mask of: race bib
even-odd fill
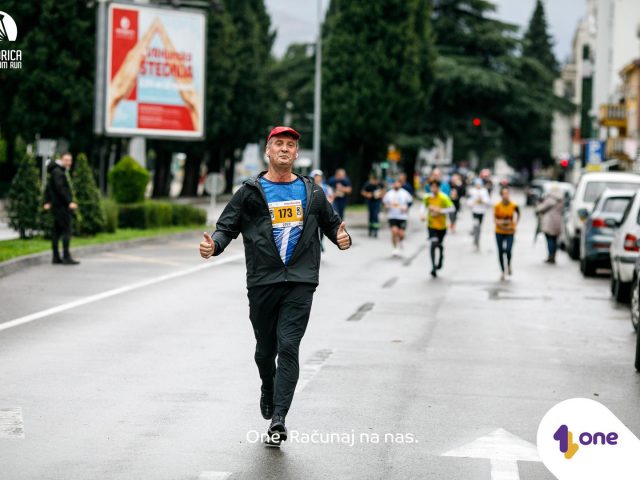
[[[301,200],[294,200],[290,201],[276,202],[269,203],[269,209],[273,228],[282,228],[299,226],[303,226],[303,209]]]

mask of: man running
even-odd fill
[[[372,174],[369,179],[369,181],[362,187],[361,194],[366,200],[369,217],[369,237],[377,238],[380,225],[379,216],[381,209],[382,199],[385,194],[385,190],[384,186],[376,175]]]
[[[265,152],[269,162],[268,170],[244,182],[224,210],[218,221],[213,235],[204,234],[204,241],[200,245],[200,253],[203,258],[220,255],[231,241],[242,233],[245,251],[250,318],[256,339],[255,360],[262,381],[260,403],[262,417],[272,420],[268,432],[270,445],[278,445],[287,438],[285,417],[290,407],[299,375],[299,346],[308,323],[313,296],[319,280],[320,246],[317,232],[319,227],[328,238],[343,251],[352,245],[344,224],[328,202],[322,188],[307,177],[300,176],[291,171],[298,154],[299,133],[290,127],[276,127],[269,134]]]
[[[490,207],[491,203],[490,195],[484,186],[482,179],[476,178],[473,183],[474,187],[469,192],[469,197],[467,203],[471,210],[473,218],[473,227],[472,232],[473,240],[476,251],[479,251],[480,247],[479,244],[482,224],[485,213],[488,207]]]
[[[403,241],[405,237],[405,233],[409,214],[409,208],[413,200],[413,198],[410,193],[403,189],[400,180],[396,179],[393,184],[392,189],[387,192],[383,198],[383,203],[387,212],[391,233],[391,239],[393,248],[392,255],[395,256],[401,255],[399,249],[403,249]]]
[[[505,280],[505,274],[512,275],[512,270],[511,261],[515,230],[520,217],[519,207],[510,198],[510,191],[508,187],[504,186],[500,188],[501,201],[496,204],[494,208],[495,231],[498,248],[499,261],[501,269],[501,280]],[[506,256],[506,271],[505,266],[504,257]]]
[[[448,196],[440,191],[440,182],[436,180],[431,180],[429,185],[430,193],[425,196],[421,212],[421,217],[423,222],[428,215],[428,233],[430,244],[430,253],[432,266],[431,275],[435,279],[437,276],[437,270],[441,269],[443,265],[443,258],[444,254],[443,241],[447,231],[447,216],[455,210],[454,204]],[[436,251],[439,251],[439,259],[436,263]]]

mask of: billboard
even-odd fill
[[[128,136],[198,138],[204,138],[205,48],[205,17],[204,13],[116,3],[109,5],[107,31],[106,82],[105,88],[104,129],[107,134]]]

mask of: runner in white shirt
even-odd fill
[[[482,221],[487,210],[491,205],[491,201],[490,196],[486,188],[484,187],[483,182],[480,178],[476,178],[473,183],[474,187],[469,190],[467,204],[470,208],[473,216],[473,228],[472,232],[475,249],[479,251],[479,244]]]
[[[402,188],[402,184],[399,180],[395,180],[392,189],[387,192],[383,198],[383,203],[388,216],[388,219],[391,230],[391,237],[393,248],[392,255],[397,257],[400,253],[398,248],[403,249],[402,243],[405,237],[405,232],[409,215],[409,208],[413,201],[411,194]]]

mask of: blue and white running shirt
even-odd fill
[[[282,260],[285,265],[289,262],[295,247],[300,238],[304,222],[304,211],[306,207],[306,188],[304,182],[299,178],[291,182],[276,183],[261,177],[259,181],[265,193],[271,217],[273,232],[273,238]]]

